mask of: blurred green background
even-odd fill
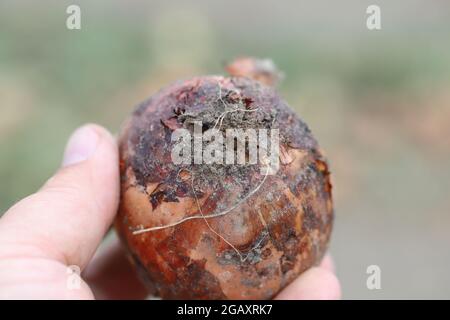
[[[333,175],[336,221],[331,247],[346,298],[450,298],[450,31],[450,1],[386,1],[181,1],[22,1],[0,0],[0,213],[19,199],[35,191],[59,166],[66,139],[76,127],[86,122],[98,122],[116,133],[123,120],[136,104],[174,80],[205,74],[220,74],[224,63],[237,56],[246,55],[272,58],[286,76],[278,90],[309,125],[329,158]],[[366,7],[374,2],[381,7],[382,30],[370,32],[366,27]],[[81,7],[81,30],[67,30],[66,25],[66,7],[74,3]],[[381,268],[381,290],[368,290],[366,268],[373,263]]]

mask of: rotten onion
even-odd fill
[[[119,140],[121,184],[121,199],[115,226],[139,275],[151,294],[168,299],[270,299],[306,269],[320,262],[327,248],[332,227],[333,217],[330,176],[326,160],[308,127],[278,95],[273,86],[279,75],[269,62],[244,57],[226,67],[231,76],[205,76],[177,82],[163,89],[137,107],[123,127]],[[232,128],[275,130],[279,135],[279,165],[276,172],[269,171],[268,161],[245,164],[174,162],[172,152],[177,141],[173,141],[173,133],[179,129],[193,133],[198,122],[203,135],[211,129],[224,134]],[[249,157],[249,148],[245,140],[236,139],[236,145],[244,143],[245,159]],[[257,139],[257,150],[264,148]]]

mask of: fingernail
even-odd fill
[[[78,128],[71,136],[67,144],[64,155],[63,160],[62,166],[64,167],[78,163],[86,160],[95,152],[98,142],[99,138],[98,134],[92,126],[86,125],[85,126]]]

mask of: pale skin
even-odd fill
[[[117,210],[119,195],[118,153],[116,141],[108,131],[97,125],[85,125],[72,134],[65,151],[62,166],[44,185],[39,191],[21,200],[8,210],[0,219],[0,299],[141,299],[146,297],[146,292],[136,277],[117,239],[110,239],[101,244],[112,223]],[[276,299],[340,299],[340,285],[335,275],[332,259],[327,255],[319,266],[309,269],[277,295]],[[79,289],[71,289],[67,286],[68,266],[77,265],[82,271],[82,281]]]

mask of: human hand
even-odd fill
[[[112,222],[116,213],[119,199],[119,179],[117,146],[113,137],[104,129],[96,125],[86,125],[75,131],[67,145],[62,166],[54,176],[48,180],[38,192],[21,200],[6,212],[0,220],[0,299],[91,299],[95,297],[102,299],[144,299],[147,293],[136,277],[117,240],[109,241],[97,250]],[[340,297],[340,285],[334,274],[331,259],[326,256],[321,265],[308,270],[281,292],[276,298],[281,299],[334,299]],[[74,290],[67,285],[68,276],[68,266],[76,266],[83,271],[79,289]]]

